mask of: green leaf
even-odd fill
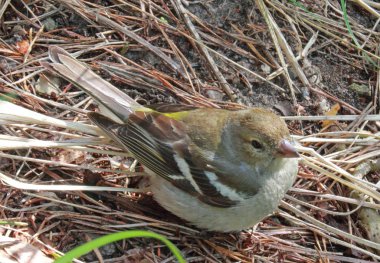
[[[72,262],[72,260],[86,254],[95,249],[110,243],[124,239],[143,237],[156,239],[164,243],[172,252],[176,258],[180,263],[184,263],[186,262],[182,256],[180,252],[176,246],[166,238],[164,236],[148,231],[134,230],[129,231],[125,231],[117,233],[106,235],[86,243],[70,251],[63,256],[54,261],[54,263],[67,263]]]

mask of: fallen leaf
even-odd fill
[[[19,53],[23,54],[23,55],[27,53],[29,47],[29,43],[28,40],[22,40],[16,43],[16,48]]]
[[[336,116],[341,107],[340,108],[340,104],[336,103],[338,104],[333,105],[330,110],[325,113],[326,116]],[[325,120],[323,121],[322,122],[322,127],[325,128],[333,124],[336,121],[329,120]]]
[[[1,262],[35,263],[50,263],[54,261],[49,258],[44,254],[36,247],[25,242],[13,238],[2,236],[4,237],[0,237],[0,245],[1,249],[0,252],[1,258]]]

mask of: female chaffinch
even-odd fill
[[[81,88],[91,96],[111,114],[111,118],[95,112],[87,114],[92,122],[101,128],[104,134],[133,155],[145,168],[150,175],[151,190],[158,203],[171,212],[196,226],[207,230],[224,232],[241,230],[254,225],[276,209],[283,196],[293,183],[298,170],[298,153],[292,145],[288,129],[284,121],[272,112],[261,108],[254,108],[236,111],[218,109],[198,108],[190,106],[176,105],[159,106],[153,109],[141,106],[127,95],[97,75],[62,49],[52,46],[49,51],[52,63],[44,64],[44,66]]]

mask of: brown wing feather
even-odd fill
[[[224,196],[217,190],[204,173],[203,168],[196,166],[191,158],[191,154],[189,150],[190,140],[185,132],[185,127],[183,123],[156,112],[136,112],[131,114],[126,124],[119,124],[100,114],[94,113],[89,114],[90,119],[115,141],[122,145],[126,149],[133,153],[137,160],[152,171],[170,182],[177,187],[190,194],[197,197],[201,201],[210,205],[218,207],[230,207],[237,204],[237,201],[228,198]],[[199,190],[197,190],[194,186],[181,172],[179,165],[174,157],[175,155],[179,156],[185,160],[190,170],[191,175]]]

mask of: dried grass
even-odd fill
[[[379,64],[378,44],[380,36],[378,29],[364,27],[356,18],[349,16],[352,32],[362,45],[358,46],[351,42],[337,1],[324,1],[323,9],[308,6],[313,12],[277,1],[255,1],[265,22],[258,24],[254,22],[244,25],[233,23],[229,32],[212,25],[189,11],[185,1],[109,1],[109,7],[79,0],[38,1],[21,1],[16,5],[6,0],[0,9],[6,27],[14,28],[17,23],[29,31],[19,34],[28,44],[25,49],[19,46],[23,42],[0,39],[0,88],[4,101],[0,101],[0,123],[2,130],[0,137],[0,162],[1,172],[0,211],[2,219],[28,222],[27,226],[4,225],[0,227],[2,234],[24,239],[38,246],[47,254],[64,251],[99,235],[129,229],[148,229],[166,236],[177,245],[189,262],[371,262],[380,260],[380,244],[372,239],[358,220],[363,209],[380,209],[379,169],[372,167],[380,153],[379,140],[379,69],[372,66]],[[248,87],[251,77],[269,84],[270,88],[286,92],[297,109],[297,95],[305,85],[310,93],[339,102],[344,109],[356,115],[336,116],[286,116],[294,136],[300,144],[302,159],[297,180],[274,216],[268,217],[254,229],[228,234],[212,233],[207,236],[157,207],[153,202],[139,193],[144,190],[139,169],[127,154],[112,146],[106,146],[107,140],[99,137],[100,130],[88,123],[85,113],[95,108],[91,100],[68,84],[54,94],[39,94],[35,88],[43,69],[39,64],[47,59],[47,47],[55,44],[79,56],[106,79],[114,82],[122,88],[134,89],[140,102],[152,100],[171,102],[163,94],[169,95],[178,102],[206,107],[243,108],[241,97],[225,77],[228,72],[241,73],[241,77]],[[375,72],[376,79],[368,80],[374,86],[372,100],[366,111],[362,111],[330,94],[316,83],[311,83],[300,63],[305,64],[312,53],[324,55],[328,50],[335,52],[329,54],[357,68]],[[135,239],[122,242],[110,247],[109,259],[113,262],[145,259],[149,262],[172,262],[173,258],[165,247],[149,240]],[[274,72],[266,76],[260,75],[231,59],[230,53],[268,65]],[[254,31],[269,28],[277,59],[264,50]],[[355,0],[356,7],[364,14],[379,17],[379,6],[376,2]],[[205,96],[205,90],[224,92],[232,102],[211,99]],[[320,120],[333,119],[340,130],[320,131]],[[139,65],[139,55],[145,51],[155,55],[147,63]],[[61,24],[59,28],[46,28],[50,18]],[[273,81],[277,76],[284,77],[286,86],[281,87]],[[83,179],[94,178],[96,185],[89,186],[82,185]],[[186,45],[195,55],[189,56],[180,45]],[[295,72],[300,82],[290,77],[290,70]],[[194,70],[193,64],[199,62],[201,69]],[[126,52],[136,53],[136,56],[124,56]],[[95,257],[84,260],[92,261]]]

